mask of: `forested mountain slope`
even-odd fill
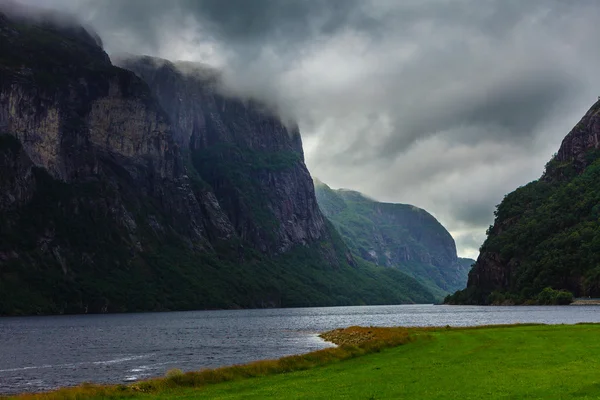
[[[376,264],[398,269],[416,278],[441,298],[447,294],[465,287],[468,272],[474,260],[458,258],[454,241],[449,232],[430,214],[424,210],[414,206],[405,204],[382,203],[370,199],[358,192],[343,189],[333,190],[320,181],[315,180],[315,188],[318,202],[325,216],[330,219],[343,238],[345,242],[355,255]]]
[[[598,149],[600,134],[600,102],[596,102],[563,140],[559,151],[547,164],[543,176],[505,196],[495,212],[495,221],[488,231],[488,236],[482,247],[477,261],[469,275],[467,288],[449,297],[446,302],[480,304],[499,303],[546,302],[544,289],[565,290],[576,296],[600,297],[600,159]]]

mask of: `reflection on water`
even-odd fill
[[[330,346],[318,337],[319,332],[352,325],[375,326],[458,326],[531,322],[556,324],[561,323],[600,322],[600,309],[594,306],[536,307],[498,307],[407,305],[401,306],[377,306],[251,310],[209,311],[106,315],[0,318],[0,394],[43,390],[84,382],[115,383],[162,375],[171,368],[179,368],[185,371],[234,364],[307,352]]]

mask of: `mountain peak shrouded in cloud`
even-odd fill
[[[600,92],[600,77],[597,73],[600,57],[594,50],[599,32],[600,3],[587,0],[564,1],[460,0],[399,1],[377,0],[178,0],[167,2],[156,0],[18,0],[26,6],[38,5],[70,12],[95,28],[102,37],[108,53],[146,54],[170,59],[204,62],[222,70],[225,86],[241,95],[257,98],[276,108],[283,118],[297,121],[302,133],[307,163],[312,173],[336,187],[352,187],[378,200],[414,204],[429,210],[455,237],[460,255],[475,256],[502,195],[539,176],[543,165],[567,131]]]
[[[0,13],[5,14],[13,19],[21,20],[25,20],[30,23],[60,31],[64,35],[102,48],[103,44],[101,39],[95,31],[80,20],[77,16],[50,8],[45,8],[41,6],[28,6],[20,2],[9,0],[0,0]]]

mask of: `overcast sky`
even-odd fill
[[[23,3],[61,9],[76,14],[99,32],[110,55],[123,52],[153,55],[176,60],[202,61],[223,69],[229,85],[240,93],[255,96],[277,106],[284,117],[296,119],[302,132],[307,164],[312,174],[335,188],[350,188],[382,201],[408,203],[427,209],[454,235],[460,255],[476,258],[487,228],[493,221],[493,210],[506,193],[540,176],[547,161],[559,148],[561,140],[600,95],[600,1],[586,0],[170,0],[18,0]]]

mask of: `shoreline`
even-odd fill
[[[185,388],[204,388],[220,383],[238,381],[253,378],[275,376],[281,374],[307,370],[325,366],[347,360],[353,359],[429,338],[434,334],[449,332],[478,331],[518,328],[555,327],[575,327],[579,325],[600,326],[600,323],[555,324],[557,325],[528,323],[529,324],[506,324],[458,327],[443,326],[431,327],[364,327],[354,326],[346,328],[340,328],[318,334],[321,339],[334,344],[336,346],[303,354],[288,356],[271,360],[264,360],[212,369],[186,372],[176,369],[169,370],[165,376],[147,379],[129,383],[103,385],[88,383],[41,392],[0,395],[0,399],[44,400],[75,399],[91,397],[116,398],[124,395],[132,397],[139,393],[154,394]]]
[[[24,392],[16,394],[0,394],[0,400],[17,399],[42,399],[46,400],[71,398],[71,394],[78,399],[87,394],[94,396],[108,396],[139,393],[149,393],[173,387],[181,386],[186,377],[199,380],[193,387],[202,387],[218,383],[261,376],[271,376],[283,373],[305,370],[381,351],[386,348],[399,346],[413,341],[416,335],[424,332],[449,329],[445,327],[367,327],[353,326],[315,334],[320,339],[335,346],[302,354],[281,357],[277,359],[260,360],[244,364],[236,364],[228,366],[184,372],[176,368],[170,370],[163,376],[129,382],[110,384],[83,383],[78,385],[62,387],[46,391],[34,392]],[[457,327],[451,329],[464,329],[467,327]]]
[[[600,305],[600,299],[577,299],[571,303],[570,306],[593,306]]]
[[[408,306],[432,306],[447,305],[443,303],[402,303],[398,304],[358,304],[354,305],[314,306],[271,307],[249,308],[214,308],[187,310],[155,310],[135,311],[115,312],[93,313],[75,313],[35,314],[0,314],[0,319],[41,317],[64,317],[105,316],[138,315],[151,314],[178,313],[211,312],[236,311],[276,310],[295,310],[308,309],[331,308],[362,307],[385,307]]]

